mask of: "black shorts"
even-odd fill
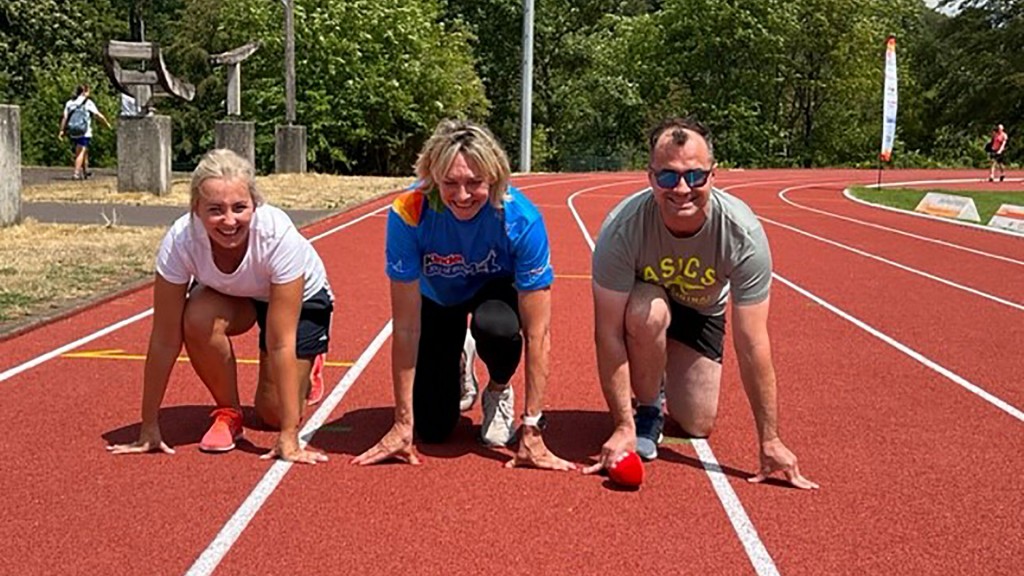
[[[1003,153],[990,153],[990,156],[993,161],[997,163],[1004,163],[1004,157]]]
[[[667,331],[668,337],[689,347],[706,357],[719,363],[722,363],[724,338],[726,322],[725,314],[714,316],[705,316],[690,308],[684,306],[669,298],[671,321]]]
[[[297,329],[296,354],[297,358],[312,358],[327,351],[329,342],[330,324],[333,308],[333,302],[330,292],[324,288],[309,299],[303,302]],[[259,329],[259,349],[266,353],[265,333],[268,303],[257,300],[253,300],[256,312],[256,318]]]

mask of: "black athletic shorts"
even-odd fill
[[[324,288],[302,304],[297,331],[296,354],[298,358],[312,358],[327,351],[329,342],[330,324],[333,308],[333,301],[328,288]],[[253,299],[259,328],[259,350],[266,352],[265,330],[267,317],[268,303]]]
[[[689,347],[706,357],[719,363],[722,363],[724,338],[726,321],[724,313],[716,316],[705,316],[690,308],[684,306],[669,298],[671,321],[667,331],[668,337]]]

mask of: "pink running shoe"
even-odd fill
[[[319,403],[323,398],[325,390],[323,376],[323,368],[326,354],[319,354],[314,359],[310,375],[310,387],[307,396],[307,405],[311,406]]]
[[[211,411],[211,417],[215,420],[200,442],[199,449],[206,452],[226,452],[235,448],[235,441],[241,438],[243,434],[242,415],[239,410],[229,407],[221,407]]]

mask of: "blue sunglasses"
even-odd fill
[[[685,181],[689,188],[698,188],[706,184],[711,174],[712,170],[697,169],[692,169],[681,172],[668,169],[664,169],[654,173],[655,180],[659,187],[666,189],[672,189],[676,188],[681,180]]]

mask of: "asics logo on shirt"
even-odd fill
[[[490,274],[499,272],[503,269],[497,263],[497,253],[492,249],[483,260],[475,263],[466,261],[462,254],[451,254],[445,255],[434,253],[428,253],[423,256],[423,276],[438,276],[448,278],[462,277],[479,274]]]

